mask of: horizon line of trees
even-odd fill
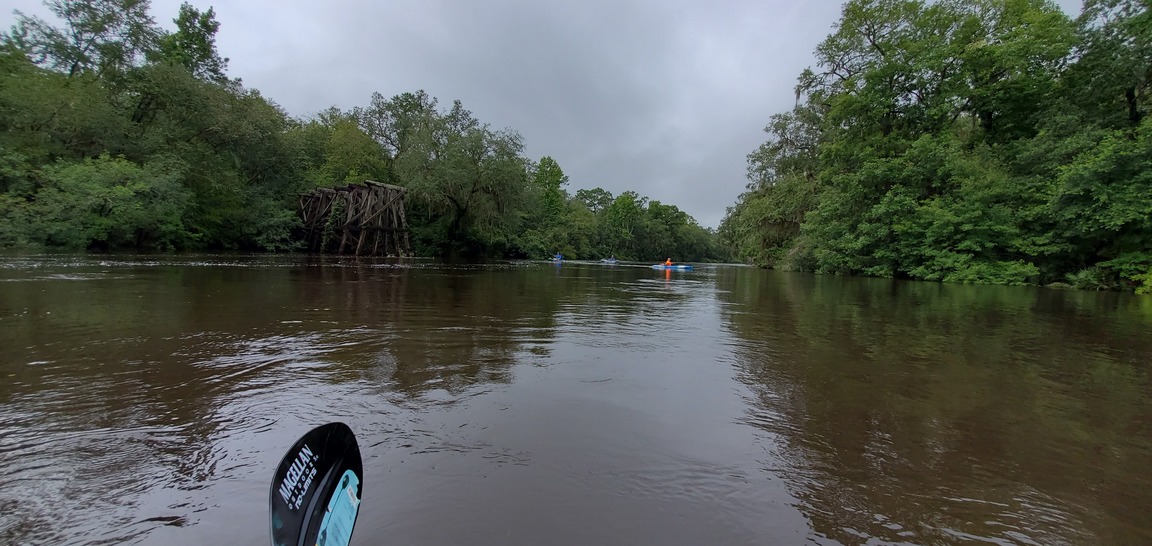
[[[769,139],[748,156],[748,189],[729,210],[718,232],[723,245],[739,260],[777,269],[938,281],[1024,285],[1038,284],[1152,293],[1152,116],[1148,116],[1152,87],[1152,17],[1147,0],[1085,0],[1081,14],[1074,20],[1048,0],[849,0],[834,30],[815,50],[817,63],[798,76],[795,108],[773,116],[765,129]]]
[[[257,91],[226,75],[227,61],[216,49],[216,12],[182,4],[171,32],[159,27],[150,14],[149,0],[45,0],[62,26],[15,11],[15,24],[0,36],[0,248],[40,246],[95,250],[128,249],[166,250],[235,249],[280,251],[298,249],[297,195],[317,187],[332,187],[372,179],[407,187],[408,217],[416,251],[420,255],[543,258],[557,252],[578,258],[617,257],[636,259],[716,260],[723,257],[713,234],[677,208],[627,191],[616,197],[601,188],[568,193],[566,176],[553,158],[527,159],[520,134],[479,121],[458,100],[446,109],[422,90],[387,98],[375,92],[367,105],[344,111],[334,107],[304,119],[294,118]]]

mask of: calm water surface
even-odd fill
[[[268,544],[268,489],[275,465],[296,438],[314,425],[341,419],[357,432],[365,460],[365,495],[353,541],[356,545],[661,544],[1152,544],[1152,297],[821,277],[722,266],[668,274],[643,267],[526,263],[455,266],[426,261],[343,260],[287,256],[86,257],[41,255],[0,257],[0,544]]]

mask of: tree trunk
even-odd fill
[[[1141,119],[1141,114],[1139,110],[1135,87],[1130,87],[1126,89],[1126,100],[1128,107],[1129,115],[1129,119],[1133,124],[1137,124]]]

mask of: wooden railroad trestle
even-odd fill
[[[308,252],[403,257],[412,256],[403,198],[406,188],[372,181],[365,181],[363,185],[352,184],[337,188],[319,188],[310,193],[300,195],[299,210]]]

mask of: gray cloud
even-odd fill
[[[745,156],[766,138],[762,131],[770,115],[792,108],[796,75],[812,62],[812,52],[839,17],[841,2],[828,0],[721,0],[706,3],[683,0],[596,0],[561,2],[526,0],[328,0],[220,0],[216,4],[219,50],[230,59],[230,73],[299,117],[336,105],[345,109],[366,104],[374,91],[389,96],[422,88],[446,105],[457,98],[481,120],[499,128],[512,128],[524,136],[529,157],[552,156],[570,177],[570,191],[600,186],[616,194],[628,190],[680,207],[706,226],[715,227],[745,186]],[[154,17],[167,27],[179,9],[180,0],[152,0]],[[46,13],[37,0],[0,0],[2,12]],[[1073,0],[1060,1],[1066,12],[1077,13],[1080,5]],[[212,2],[193,0],[194,5],[205,10]]]

